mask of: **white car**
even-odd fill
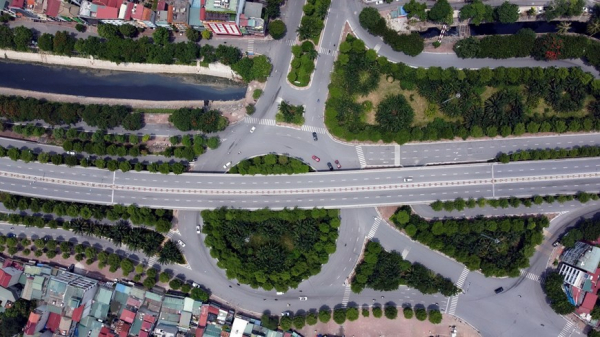
[[[181,247],[185,247],[185,243],[181,240],[178,240],[177,242]]]
[[[192,282],[192,286],[195,288],[199,288],[200,287],[199,284],[198,284],[194,282]]]
[[[200,234],[200,226],[198,225],[197,224],[196,229],[197,234]]]
[[[231,162],[227,162],[223,167],[225,169],[227,169],[231,164]]]
[[[413,178],[411,177],[406,177],[408,178],[404,178],[404,182],[412,182],[413,180]]]
[[[299,300],[302,301],[307,301],[307,297],[299,297]]]
[[[290,313],[290,311],[285,311],[281,313],[281,316],[290,316],[291,311]]]
[[[251,129],[250,128],[250,133],[253,133],[256,129],[255,125],[254,127],[253,125]]]

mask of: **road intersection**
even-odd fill
[[[323,125],[323,111],[328,92],[329,74],[333,66],[343,27],[348,22],[356,35],[391,61],[426,67],[435,66],[465,68],[508,66],[579,66],[597,76],[597,71],[578,61],[537,62],[531,59],[491,60],[462,60],[453,55],[424,53],[415,58],[394,52],[377,37],[369,35],[358,25],[359,0],[338,1],[333,0],[318,49],[320,53],[310,87],[301,91],[290,86],[286,78],[291,59],[290,41],[295,39],[295,30],[291,29],[282,41],[269,43],[260,48],[272,59],[274,69],[258,102],[256,114],[219,134],[223,142],[221,147],[200,157],[193,167],[194,172],[177,176],[130,172],[110,172],[105,170],[16,162],[0,157],[0,190],[17,194],[104,204],[117,203],[180,209],[178,230],[171,237],[187,241],[183,252],[190,266],[166,266],[177,275],[183,275],[208,287],[215,296],[236,307],[255,312],[316,309],[324,305],[332,307],[346,304],[369,305],[388,302],[436,307],[470,321],[485,336],[567,336],[575,326],[553,313],[545,301],[539,282],[545,270],[552,242],[561,230],[583,216],[592,216],[598,207],[597,203],[583,206],[569,205],[570,212],[553,221],[546,240],[531,260],[531,267],[518,279],[485,278],[480,273],[467,271],[464,266],[412,240],[381,220],[372,206],[427,203],[439,199],[524,196],[600,191],[600,159],[594,158],[500,164],[482,163],[495,157],[497,153],[528,149],[600,145],[600,133],[584,134],[391,145],[370,145],[346,143],[329,137]],[[203,235],[196,235],[195,226],[203,223],[197,210],[223,206],[247,208],[320,207],[342,208],[342,223],[336,251],[319,274],[301,283],[299,288],[282,295],[251,288],[228,279],[203,244]],[[407,260],[419,263],[451,279],[465,291],[452,299],[438,295],[425,295],[405,287],[384,294],[368,289],[359,294],[350,293],[345,282],[357,262],[363,244],[367,238],[379,241],[386,249],[399,251]],[[344,171],[288,176],[249,176],[223,175],[222,164],[273,152],[307,160],[314,154],[324,159],[319,163],[310,162],[318,170],[326,170],[326,162],[340,159]],[[278,103],[281,99],[306,106],[306,125],[300,130],[273,125]],[[299,27],[303,1],[288,1],[283,15],[288,27]],[[0,232],[34,236],[37,229],[18,227],[18,232],[0,224]],[[499,210],[486,208],[473,211],[480,215],[497,215]],[[67,240],[73,240],[77,237],[69,232],[53,232]],[[423,205],[414,209],[426,216],[432,215]],[[499,285],[507,290],[499,296],[492,293]],[[312,141],[311,131],[323,135],[318,142]],[[535,208],[519,209],[520,213],[541,212]],[[151,133],[165,132],[170,135],[174,130],[157,129]],[[427,165],[449,163],[457,165],[423,167]],[[388,169],[358,170],[374,167],[393,167]],[[308,301],[298,302],[298,296],[308,296]],[[413,182],[404,183],[405,177],[413,177]],[[256,132],[249,134],[251,126],[256,126]],[[11,140],[10,145],[22,147]],[[53,148],[35,145],[46,150]]]

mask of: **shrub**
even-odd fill
[[[421,321],[425,321],[427,318],[427,311],[423,308],[418,308],[416,309],[415,310],[415,315],[417,319]]]
[[[435,309],[429,311],[429,321],[434,324],[440,324],[442,320],[442,315],[440,311]]]
[[[338,324],[343,324],[346,320],[346,309],[344,308],[337,308],[339,309],[334,309],[333,316],[333,320]]]
[[[386,305],[384,310],[385,316],[386,318],[391,319],[396,319],[398,314],[398,310],[395,305]]]
[[[331,318],[331,310],[323,308],[324,309],[319,310],[319,315],[318,313],[319,319],[319,321],[323,323],[328,323]]]
[[[413,309],[410,307],[404,307],[403,310],[404,317],[407,319],[411,319],[413,317],[414,313]]]

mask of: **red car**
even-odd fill
[[[336,160],[334,161],[338,169],[341,169],[341,163],[340,165],[339,160]]]
[[[314,156],[313,154],[312,159],[318,162],[320,162],[320,158],[315,155]]]

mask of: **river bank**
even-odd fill
[[[218,63],[212,63],[205,67],[201,66],[199,60],[196,66],[180,65],[166,65],[154,64],[132,63],[122,63],[118,64],[113,62],[102,60],[98,60],[93,58],[73,57],[64,56],[42,53],[19,52],[14,50],[0,49],[0,56],[8,60],[67,66],[119,71],[146,73],[167,74],[183,74],[204,75],[225,78],[236,81],[242,79],[232,71],[231,67]]]

